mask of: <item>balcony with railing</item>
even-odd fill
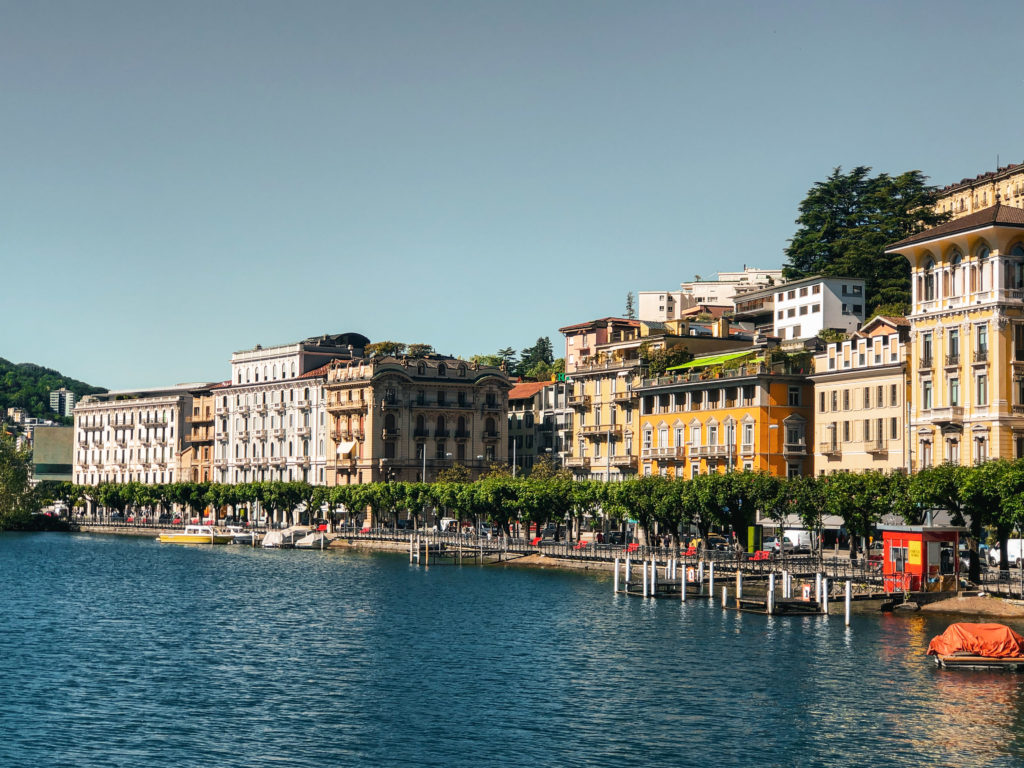
[[[307,399],[300,399],[296,401],[296,407],[300,409],[308,409],[311,405],[311,401]]]
[[[585,469],[590,467],[591,458],[587,456],[566,456],[564,459],[564,465],[568,468],[581,468]]]
[[[754,443],[742,443],[740,446],[740,452],[741,456],[753,456],[755,453],[755,447]]]
[[[976,349],[973,354],[973,363],[988,363],[988,348],[983,349]]]
[[[787,441],[783,446],[783,456],[805,456],[807,453],[807,448],[806,441],[802,439],[793,442]]]
[[[463,440],[471,438],[471,431],[464,429],[461,430],[457,429],[454,432],[454,438],[458,440]]]
[[[332,398],[327,401],[327,411],[332,412],[352,411],[355,412],[365,411],[367,406],[367,401],[362,399],[348,400],[337,398]]]
[[[286,430],[283,428],[275,428],[270,430],[271,437],[275,439],[281,439],[285,437]]]
[[[635,469],[637,466],[637,457],[630,455],[613,455],[608,458],[608,462],[610,466],[620,468],[631,468]]]
[[[951,354],[947,354],[945,357],[945,367],[957,367],[960,363],[960,357],[959,353],[955,353]]]
[[[624,405],[637,402],[638,400],[638,395],[630,390],[626,392],[614,392],[611,397],[613,403],[620,405]]]
[[[303,438],[310,437],[311,433],[311,429],[307,426],[297,428],[296,433],[298,437]]]
[[[927,415],[930,421],[935,424],[962,424],[963,420],[963,407],[957,406],[945,406],[943,407],[933,407]]]
[[[686,458],[686,446],[663,446],[661,447],[648,447],[642,449],[642,458],[647,459],[663,459],[680,460]]]
[[[254,439],[259,440],[265,440],[267,437],[267,431],[264,429],[258,429],[253,431],[253,435]]]
[[[393,428],[391,429],[386,429],[382,430],[382,438],[385,440],[394,440],[400,438],[401,430],[398,428]]]
[[[484,441],[497,441],[500,437],[500,433],[497,431],[491,431],[483,430],[482,436]]]
[[[820,453],[826,456],[837,456],[841,455],[841,448],[839,442],[834,440],[830,440],[828,441],[823,441],[819,443],[819,453]]]
[[[425,439],[429,437],[429,430],[424,428],[425,429],[414,429],[413,434],[414,439]]]
[[[605,439],[609,437],[620,439],[622,435],[622,429],[621,425],[613,424],[605,425],[588,425],[580,427],[580,433],[582,436],[594,439]]]
[[[589,409],[591,402],[591,397],[588,395],[575,395],[568,398],[569,407],[577,409]]]
[[[887,441],[883,438],[877,438],[875,439],[865,441],[865,451],[871,454],[887,453]]]
[[[266,403],[259,403],[254,406],[253,410],[256,414],[260,415],[264,415],[268,412],[268,407]]]

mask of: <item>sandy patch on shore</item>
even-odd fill
[[[577,560],[552,558],[539,554],[531,554],[498,562],[491,562],[490,565],[567,569],[609,571],[613,570],[613,563],[598,561]]]
[[[957,597],[926,604],[921,607],[921,612],[940,613],[987,617],[1024,618],[1024,606],[1015,604],[996,597]]]

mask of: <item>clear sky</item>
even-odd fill
[[[561,348],[560,326],[623,312],[627,290],[671,290],[684,280],[746,265],[778,267],[805,191],[839,165],[895,173],[918,168],[941,186],[1024,158],[1024,78],[1014,42],[1024,23],[1024,3],[910,2],[654,2],[441,0],[144,2],[0,0],[0,358],[46,365],[89,383],[119,389],[228,378],[231,351],[293,341],[326,332],[360,331],[371,338],[431,343],[442,353],[463,355],[530,346],[542,335]]]

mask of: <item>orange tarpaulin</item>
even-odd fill
[[[934,637],[929,644],[927,654],[944,656],[949,655],[971,655],[992,658],[1003,658],[1024,656],[1024,637],[1002,624],[953,623],[942,635]]]

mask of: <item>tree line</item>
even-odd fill
[[[212,483],[180,483],[157,485],[103,483],[97,486],[80,486],[69,483],[42,484],[38,490],[41,500],[62,500],[70,509],[86,500],[126,514],[129,510],[166,509],[175,504],[195,515],[211,507],[250,517],[257,501],[264,511],[291,516],[300,508],[319,516],[318,510],[345,511],[357,524],[368,518],[370,526],[395,525],[402,518],[419,527],[428,514],[490,523],[510,536],[515,523],[564,526],[570,541],[586,529],[623,529],[629,520],[636,520],[643,536],[670,536],[677,546],[694,529],[704,538],[714,530],[733,530],[743,545],[758,513],[780,526],[793,517],[809,530],[821,530],[823,515],[833,515],[843,521],[854,557],[859,543],[873,534],[883,515],[893,514],[908,524],[923,524],[930,513],[946,511],[953,525],[969,526],[969,544],[975,551],[988,530],[999,543],[1003,568],[1007,567],[1005,542],[1024,522],[1024,460],[993,460],[970,468],[944,464],[911,475],[874,473],[782,478],[758,471],[700,475],[688,480],[646,475],[615,483],[573,480],[565,470],[514,478],[500,469],[475,482],[445,479],[433,483],[387,482],[329,487],[297,482],[262,482],[231,485]],[[972,579],[978,580],[979,561],[975,556],[970,564]]]

